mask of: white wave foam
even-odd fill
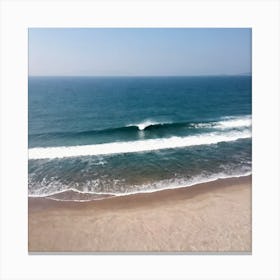
[[[82,191],[72,187],[71,188],[67,188],[67,186],[65,186],[64,189],[55,191],[47,192],[45,189],[44,191],[36,190],[29,194],[28,196],[31,197],[45,197],[52,196],[60,194],[71,191],[81,195],[85,194],[96,195],[105,195],[116,196],[119,194],[112,192],[102,192],[86,191]]]
[[[70,157],[85,156],[104,155],[126,153],[130,153],[141,152],[184,147],[190,146],[205,145],[215,144],[221,142],[225,142],[234,141],[238,139],[247,138],[251,138],[251,133],[248,129],[241,132],[230,132],[221,134],[215,133],[202,134],[193,136],[181,137],[175,137],[155,139],[143,140],[124,142],[117,142],[93,145],[52,147],[44,148],[33,148],[29,149],[29,159],[50,159]]]
[[[137,126],[140,131],[141,129],[141,131],[146,129],[148,127],[152,125],[156,125],[161,123],[157,122],[147,120],[147,121],[142,122],[137,124],[131,124],[127,126]]]
[[[191,126],[195,128],[209,128],[214,127],[215,123],[211,122],[212,123],[192,123]]]
[[[194,186],[215,181],[220,179],[237,178],[252,175],[251,171],[244,172],[240,171],[242,172],[237,172],[232,174],[222,173],[213,174],[209,176],[197,176],[191,179],[173,179],[162,180],[151,184],[139,185],[134,191],[118,193],[114,192],[92,192],[80,191],[73,188],[50,192],[49,193],[33,194],[29,194],[29,197],[34,197],[34,198],[38,197],[47,198],[60,201],[69,201],[84,202],[93,200],[108,199],[115,197],[122,196],[145,193],[153,193],[159,191],[171,189],[176,189]],[[78,199],[61,199],[53,197],[53,196],[64,193],[69,191],[72,191],[78,194],[84,195],[82,194],[99,195],[101,196],[106,195],[111,195],[111,197],[101,198],[95,197],[91,199],[90,198],[82,199],[76,200]]]
[[[207,123],[208,122],[202,123],[192,123],[191,125],[196,128],[211,128],[209,127],[215,128],[226,129],[233,128],[237,128],[250,127],[251,125],[251,115],[244,115],[242,116],[234,116],[224,117],[224,119],[220,121],[211,122]],[[166,124],[172,124],[172,122],[160,122],[149,120],[147,120],[140,123],[127,125],[130,126],[137,126],[140,131],[144,130],[148,127],[153,125]]]
[[[133,191],[122,193],[108,193],[110,194],[114,194],[114,196],[122,196],[135,194],[142,193],[151,193],[164,190],[184,188],[186,187],[190,187],[219,180],[222,179],[237,178],[244,177],[252,175],[252,171],[241,172],[243,171],[234,173],[230,174],[224,173],[223,172],[210,175],[206,176],[200,175],[201,176],[196,176],[191,179],[184,179],[186,178],[179,179],[169,180],[171,179],[163,180],[159,181],[153,184],[140,185],[135,191]]]
[[[228,117],[224,118],[224,120],[206,123],[195,123],[191,124],[193,127],[198,128],[207,128],[226,129],[244,128],[247,127],[247,128],[251,127],[252,123],[251,122],[251,116],[245,115],[247,116],[235,117]]]
[[[235,128],[250,127],[252,123],[251,122],[251,117],[247,116],[240,118],[225,119],[227,120],[217,122],[215,126],[213,127],[220,128],[226,128],[224,129],[231,128]]]

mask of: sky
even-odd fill
[[[247,28],[30,28],[28,37],[29,59],[29,76],[181,76],[204,75],[234,75],[251,73],[251,29]]]

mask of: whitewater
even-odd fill
[[[246,130],[242,132],[231,132],[222,134],[216,133],[205,134],[183,137],[175,137],[155,139],[126,142],[121,142],[111,143],[92,145],[61,147],[39,148],[33,148],[29,149],[29,159],[50,159],[70,157],[87,156],[106,155],[113,154],[130,153],[150,151],[165,149],[179,148],[200,145],[209,145],[224,142],[234,141],[239,139],[250,138],[251,134],[250,130]]]

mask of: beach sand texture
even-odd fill
[[[28,244],[29,252],[235,252],[250,253],[252,245],[251,230],[251,176],[237,178],[223,179],[190,187],[170,190],[165,190],[147,194],[139,194],[88,202],[67,202],[55,201],[43,198],[29,198],[29,214],[28,225],[29,237]]]

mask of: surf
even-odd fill
[[[123,126],[115,127],[111,127],[99,130],[93,130],[70,132],[54,132],[38,134],[30,134],[30,136],[35,137],[42,138],[47,137],[60,138],[75,137],[79,137],[105,135],[113,135],[121,133],[134,133],[138,131],[151,131],[155,130],[182,129],[208,128],[219,129],[231,129],[249,127],[251,126],[251,116],[246,116],[234,117],[230,116],[228,117],[224,117],[219,120],[206,120],[202,122],[176,122],[168,121],[164,122],[152,121],[149,120],[130,124]]]
[[[64,201],[85,202],[95,200],[109,199],[113,197],[127,196],[131,195],[147,193],[152,193],[165,190],[176,189],[195,186],[199,186],[201,184],[216,181],[221,179],[236,178],[244,177],[252,175],[251,171],[244,171],[240,170],[231,174],[222,172],[216,174],[212,174],[207,176],[203,175],[197,175],[190,179],[185,178],[169,179],[162,180],[155,183],[136,186],[134,190],[127,192],[107,192],[85,191],[81,191],[75,188],[67,188],[65,185],[65,189],[49,191],[49,192],[34,191],[28,195],[31,198],[46,198],[59,201]]]
[[[250,138],[251,136],[251,131],[247,129],[241,132],[230,132],[221,134],[217,133],[206,133],[197,135],[182,137],[156,138],[158,139],[139,140],[135,141],[119,142],[92,145],[68,146],[40,148],[33,148],[29,149],[29,159],[49,159],[73,157],[118,154],[132,153],[152,151],[164,149],[170,149],[201,145],[209,145],[224,142],[235,141],[239,139]]]

